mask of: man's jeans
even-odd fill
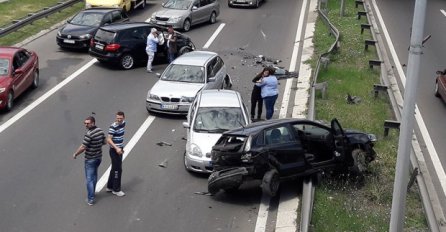
[[[155,53],[156,52],[150,51],[146,51],[146,52],[148,56],[147,67],[147,71],[152,71],[152,64],[154,59]]]
[[[85,160],[85,167],[86,183],[88,198],[89,201],[93,201],[95,198],[95,191],[97,180],[97,171],[99,166],[101,162],[101,158],[96,158],[98,159],[93,159]]]
[[[266,119],[268,120],[272,118],[274,111],[274,106],[276,101],[278,97],[278,95],[276,95],[272,96],[264,97],[263,99],[265,103],[266,113]]]
[[[170,64],[176,57],[175,58],[176,53],[174,52],[168,52],[168,59]]]

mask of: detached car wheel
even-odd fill
[[[126,70],[131,69],[134,65],[134,60],[133,56],[132,56],[129,54],[124,54],[121,58],[120,62],[120,66],[124,69]]]
[[[356,174],[360,175],[367,170],[367,154],[364,150],[360,149],[356,149],[352,151],[352,155],[353,161],[352,171]]]
[[[266,172],[263,178],[261,188],[262,186],[262,191],[272,197],[273,197],[277,194],[279,187],[280,183],[279,174],[276,169],[269,170],[271,171]]]

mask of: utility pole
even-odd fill
[[[409,55],[407,69],[407,75],[406,84],[404,92],[404,100],[400,134],[399,138],[397,159],[395,175],[390,225],[390,232],[400,232],[404,230],[404,223],[406,202],[407,188],[409,177],[409,170],[411,147],[411,143],[413,132],[415,105],[415,101],[417,94],[417,88],[419,77],[419,69],[421,58],[426,8],[427,0],[416,0],[411,34]]]

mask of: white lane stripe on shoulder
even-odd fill
[[[40,97],[25,108],[11,118],[1,125],[0,126],[0,133],[3,133],[2,132],[13,124],[32,110],[43,102],[67,84],[78,76],[96,62],[97,62],[97,59],[93,59],[90,61],[75,72],[58,84]]]
[[[442,9],[440,9],[440,11],[446,18],[446,11]]]

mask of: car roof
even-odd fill
[[[160,29],[158,28],[163,28],[163,30],[167,30],[166,28],[161,26],[150,23],[144,22],[127,22],[123,23],[118,23],[106,25],[101,27],[101,29],[114,32],[132,28],[144,26],[154,27]]]
[[[0,46],[0,57],[9,57],[15,54],[18,50],[22,49],[23,48],[16,47],[4,46]]]
[[[204,90],[199,93],[200,96],[199,107],[240,107],[241,105],[241,98],[239,93],[235,91],[231,90],[230,90],[209,89],[211,90]]]
[[[105,13],[113,11],[119,10],[123,11],[122,10],[118,8],[114,8],[100,7],[94,7],[96,8],[91,8],[85,9],[79,12],[79,13],[84,12],[98,12],[103,13],[103,12]]]
[[[289,118],[286,118],[282,119],[275,119],[263,121],[256,122],[248,125],[242,128],[239,128],[224,132],[224,135],[236,135],[249,136],[257,133],[267,128],[279,126],[279,125],[288,123],[293,122],[293,123],[298,122],[315,123],[319,124],[318,123],[310,120],[305,119]]]
[[[209,60],[214,57],[218,55],[217,53],[208,51],[193,51],[184,54],[175,59],[172,63],[174,64],[183,65],[202,66]]]

